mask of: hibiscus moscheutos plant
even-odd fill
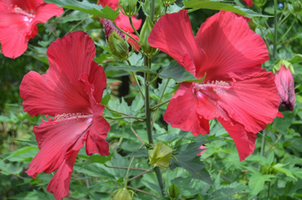
[[[57,170],[47,187],[47,191],[52,192],[57,199],[61,199],[69,194],[69,184],[74,163],[80,149],[86,144],[86,152],[88,156],[97,153],[104,156],[109,154],[109,146],[106,141],[107,133],[110,129],[109,123],[102,117],[104,106],[99,104],[102,98],[104,88],[106,87],[106,77],[102,67],[93,61],[96,52],[93,40],[85,32],[79,31],[68,34],[62,39],[58,39],[50,45],[47,52],[49,64],[49,68],[45,74],[41,75],[33,71],[24,76],[20,88],[20,95],[23,99],[23,104],[24,110],[32,116],[43,115],[50,115],[55,117],[42,122],[39,126],[35,126],[33,130],[40,150],[31,162],[26,173],[34,178],[41,172],[51,173]]]
[[[13,59],[22,55],[26,51],[29,39],[35,37],[38,33],[37,23],[46,23],[51,17],[55,16],[59,17],[63,13],[63,9],[59,7],[54,4],[48,4],[41,0],[0,0],[0,35],[1,51],[5,56]]]
[[[150,45],[165,52],[174,58],[198,79],[205,77],[202,82],[195,82],[191,83],[187,82],[181,83],[178,90],[169,103],[163,119],[173,127],[186,131],[190,131],[194,136],[203,135],[209,133],[209,120],[216,118],[224,127],[233,139],[237,148],[241,162],[254,151],[255,145],[256,135],[259,131],[264,129],[268,123],[271,123],[278,113],[279,99],[277,89],[274,83],[274,75],[261,68],[261,64],[268,60],[268,52],[265,44],[261,37],[250,30],[248,24],[242,17],[237,17],[234,13],[221,11],[208,19],[201,26],[196,36],[193,36],[192,30],[189,18],[186,10],[181,10],[179,13],[167,14],[161,18],[155,25],[150,35],[149,40]]]
[[[139,41],[139,39],[137,35],[133,33],[135,32],[140,28],[142,21],[141,19],[136,19],[135,15],[131,16],[133,17],[128,17],[128,16],[124,14],[120,11],[119,15],[118,16],[114,21],[115,24],[123,31],[127,33],[129,37],[128,36],[127,42],[137,51],[138,51],[140,47],[137,41]],[[100,5],[104,7],[107,6],[115,10],[119,8],[119,0],[99,0],[98,3]]]

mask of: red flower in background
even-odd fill
[[[110,128],[109,124],[102,116],[104,106],[98,103],[102,100],[103,91],[106,86],[106,77],[102,67],[93,61],[96,52],[94,42],[88,35],[81,31],[77,31],[69,34],[62,39],[58,39],[49,46],[47,53],[50,66],[46,73],[42,75],[32,71],[25,75],[21,83],[20,90],[20,94],[23,99],[23,103],[24,111],[28,112],[31,116],[42,115],[50,115],[56,117],[50,118],[39,125],[34,127],[33,132],[35,133],[40,151],[33,159],[26,173],[36,179],[37,174],[43,172],[50,173],[57,170],[54,176],[47,187],[47,191],[54,193],[55,199],[61,199],[69,194],[69,185],[74,163],[80,148],[84,147],[84,142],[86,142],[86,153],[91,156],[94,152],[103,155],[109,155],[109,147],[105,139]]]
[[[174,58],[198,79],[206,75],[205,79],[200,83],[181,83],[176,93],[170,102],[164,116],[164,120],[173,127],[186,131],[191,131],[195,136],[209,133],[209,120],[216,118],[224,127],[233,139],[237,148],[239,155],[241,161],[253,152],[255,147],[256,134],[266,127],[267,123],[271,123],[278,113],[279,99],[274,81],[274,75],[261,68],[261,64],[268,60],[268,52],[265,44],[261,37],[249,29],[248,25],[244,19],[230,12],[220,12],[209,18],[201,26],[196,36],[194,38],[187,11],[182,10],[178,13],[164,15],[155,25],[148,39],[151,46],[158,48]]]
[[[294,81],[293,76],[289,68],[287,68],[282,64],[281,63],[280,69],[276,71],[275,76],[275,81],[278,91],[280,98],[280,104],[287,110],[293,111],[293,110],[295,106],[295,98]]]
[[[242,0],[250,7],[252,7],[253,3],[252,4],[252,0]]]
[[[138,41],[139,39],[137,35],[133,33],[135,32],[130,24],[128,16],[125,15],[120,12],[117,18],[114,20],[115,22],[118,27],[126,32]],[[115,10],[119,7],[118,0],[99,0],[98,3],[100,5],[104,7],[106,6],[106,5]],[[136,19],[135,15],[133,16],[132,17],[132,21],[135,29],[137,30],[140,28],[142,21],[141,19]],[[139,50],[140,46],[135,41],[130,38],[128,38],[127,42],[137,51]]]
[[[34,38],[38,32],[37,23],[44,23],[54,16],[60,16],[63,12],[62,8],[58,7],[54,4],[48,4],[41,0],[0,0],[0,35],[1,51],[5,56],[13,59],[20,56],[26,51],[28,42],[30,38]]]

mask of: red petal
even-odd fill
[[[202,24],[195,38],[203,50],[203,55],[201,64],[197,66],[196,76],[199,78],[203,77],[206,72],[206,80],[220,79],[218,78],[229,72],[235,72],[238,74],[245,74],[262,70],[261,69],[261,63],[263,63],[269,59],[268,52],[265,43],[261,37],[253,32],[249,27],[246,21],[242,17],[238,17],[234,14],[230,12],[221,11],[208,19],[206,22]]]
[[[101,155],[109,155],[109,146],[105,139],[106,139],[107,135],[107,132],[109,132],[110,128],[109,124],[102,116],[104,110],[104,106],[97,103],[94,97],[94,86],[88,82],[88,75],[86,74],[81,74],[80,80],[84,83],[86,90],[87,95],[88,95],[90,100],[90,104],[92,105],[93,112],[93,116],[92,125],[89,129],[88,133],[88,137],[86,143],[86,151],[87,155],[91,155],[94,153],[98,153]]]
[[[240,161],[242,161],[248,156],[254,152],[255,146],[256,134],[251,133],[245,130],[245,129],[242,125],[238,124],[234,125],[231,123],[220,118],[219,121],[230,135],[234,141],[239,155]]]
[[[253,74],[246,78],[242,79],[234,74],[228,74],[237,81],[234,86],[228,89],[221,91],[216,92],[211,88],[202,91],[214,101],[227,113],[230,118],[243,125],[246,131],[249,132],[256,133],[260,130],[264,129],[268,123],[271,123],[278,113],[279,99],[278,95],[277,90],[274,84],[274,76],[271,72],[267,72],[263,69],[261,72]],[[228,82],[232,82],[229,79]]]
[[[133,33],[134,31],[130,23],[129,18],[129,17],[121,13],[120,13],[116,19],[115,20],[116,25],[120,28],[126,32]],[[135,29],[138,30],[140,28],[142,21],[141,19],[136,19],[134,15],[132,18],[132,21]]]
[[[113,9],[119,8],[118,7],[118,0],[98,0],[98,5],[102,5],[100,6],[105,7],[106,5]]]
[[[106,76],[106,75],[102,66],[97,64],[96,62],[92,62],[91,69],[88,82],[94,85],[94,90],[93,95],[95,99],[96,102],[99,103],[101,102],[103,94],[103,92],[107,85]]]
[[[78,153],[81,148],[83,147],[85,138],[87,136],[83,135],[82,137],[77,140],[72,149],[69,150],[65,155],[65,157],[63,161],[53,177],[49,183],[47,189],[47,191],[53,193],[55,197],[57,200],[69,195],[69,186],[71,175],[73,171],[73,167]]]
[[[57,6],[54,4],[44,4],[38,7],[37,8],[35,12],[35,17],[33,21],[33,23],[44,23],[48,21],[51,17],[55,16],[60,17],[63,12],[63,8],[61,8]]]
[[[160,18],[158,22],[155,25],[149,36],[148,40],[151,46],[159,49],[165,52],[175,59],[189,71],[195,75],[195,66],[199,66],[201,63],[201,50],[196,43],[194,38],[190,21],[186,10],[181,10],[179,13],[167,14]]]
[[[10,9],[10,4],[6,4],[5,2],[0,1],[0,27],[4,28],[5,27],[16,24],[22,24],[24,21],[24,16],[14,13],[13,14],[11,7]]]
[[[75,118],[73,119],[68,119],[60,122],[49,122],[43,123],[39,126],[35,126],[33,130],[36,136],[40,150],[38,154],[34,158],[31,162],[29,169],[25,172],[30,176],[36,178],[36,174],[43,172],[50,173],[58,169],[66,157],[68,151],[75,148],[75,144],[79,141],[79,138],[83,137],[91,123],[91,119],[80,119]]]
[[[172,126],[172,127],[181,129],[181,130],[193,132],[191,133],[196,136],[200,134],[204,134],[209,133],[209,124],[207,120],[199,116],[196,111],[198,105],[198,101],[192,90],[193,85],[190,83],[182,83],[170,102],[164,115],[164,120]]]

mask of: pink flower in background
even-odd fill
[[[295,106],[295,98],[294,81],[293,76],[289,68],[287,68],[282,64],[281,63],[280,69],[276,71],[275,76],[275,81],[278,91],[280,98],[280,104],[287,110],[293,111],[293,110]]]
[[[202,145],[198,148],[203,150],[201,152],[196,155],[199,156],[200,156],[207,150],[205,146]]]
[[[28,112],[31,116],[44,115],[50,115],[55,117],[42,122],[39,126],[34,127],[33,132],[35,133],[40,151],[33,159],[26,173],[36,179],[37,174],[43,172],[50,173],[56,171],[46,190],[53,193],[56,199],[61,199],[69,194],[69,186],[71,175],[78,152],[84,145],[86,141],[86,150],[87,156],[97,152],[101,155],[109,155],[109,146],[106,141],[107,133],[110,129],[110,125],[102,116],[104,110],[104,106],[98,103],[102,100],[103,91],[106,86],[106,77],[102,67],[93,61],[96,51],[93,40],[84,32],[78,31],[69,34],[62,39],[58,39],[50,45],[47,52],[49,63],[49,68],[45,74],[41,75],[33,71],[25,75],[21,83],[20,90],[20,95],[23,99],[23,103],[24,111]]]
[[[252,7],[253,3],[252,4],[252,0],[242,0],[250,7]]]
[[[29,39],[35,37],[38,32],[37,23],[44,23],[48,21],[51,17],[55,16],[59,17],[63,13],[63,9],[59,7],[54,4],[48,4],[41,0],[0,0],[0,35],[1,51],[5,56],[13,59],[20,56],[26,51]]]
[[[249,27],[247,23],[242,17],[237,17],[234,13],[221,11],[208,19],[201,26],[196,36],[193,36],[190,20],[185,10],[181,10],[179,13],[167,14],[160,18],[153,28],[148,40],[150,45],[165,52],[175,59],[198,79],[202,78],[206,75],[205,79],[199,83],[193,83],[187,82],[181,83],[176,93],[171,100],[164,115],[164,120],[173,127],[186,131],[190,131],[194,135],[205,134],[209,133],[209,121],[215,118],[223,125],[234,141],[238,151],[241,162],[254,151],[255,145],[256,135],[259,131],[264,129],[268,123],[271,123],[278,113],[279,99],[274,81],[274,75],[261,68],[261,64],[268,60],[268,53],[265,43],[260,36],[255,34]]]
[[[138,36],[133,33],[135,32],[133,29],[129,21],[129,17],[120,12],[117,18],[114,20],[117,26],[121,29],[128,33],[130,35],[137,40],[139,40]],[[115,10],[119,7],[118,0],[99,0],[98,3],[100,5],[103,7],[107,6],[106,5]],[[136,19],[135,14],[132,18],[133,24],[136,30],[138,30],[141,26],[142,20],[140,19]],[[131,45],[132,45],[135,50],[138,51],[140,47],[135,41],[130,38],[128,38],[127,42]]]

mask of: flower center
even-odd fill
[[[68,123],[66,122],[78,121],[88,119],[93,117],[93,115],[92,114],[86,115],[79,113],[65,113],[57,115],[53,118],[48,117],[48,115],[46,115],[46,117],[48,120],[49,121],[44,121],[46,120],[42,119],[43,123],[50,123],[63,122]]]
[[[231,86],[228,82],[222,81],[217,81],[219,80],[209,82],[208,80],[206,83],[198,84],[197,83],[194,87],[194,91],[196,92],[204,90],[208,88],[212,88],[216,93],[223,94],[225,93],[225,89],[226,90],[233,88],[236,82],[236,80],[234,78],[232,79],[233,81]]]
[[[20,14],[24,16],[23,21],[24,19],[24,22],[30,23],[35,16],[35,15],[32,14],[23,10],[19,7],[15,6],[13,9],[13,12],[17,14]]]

